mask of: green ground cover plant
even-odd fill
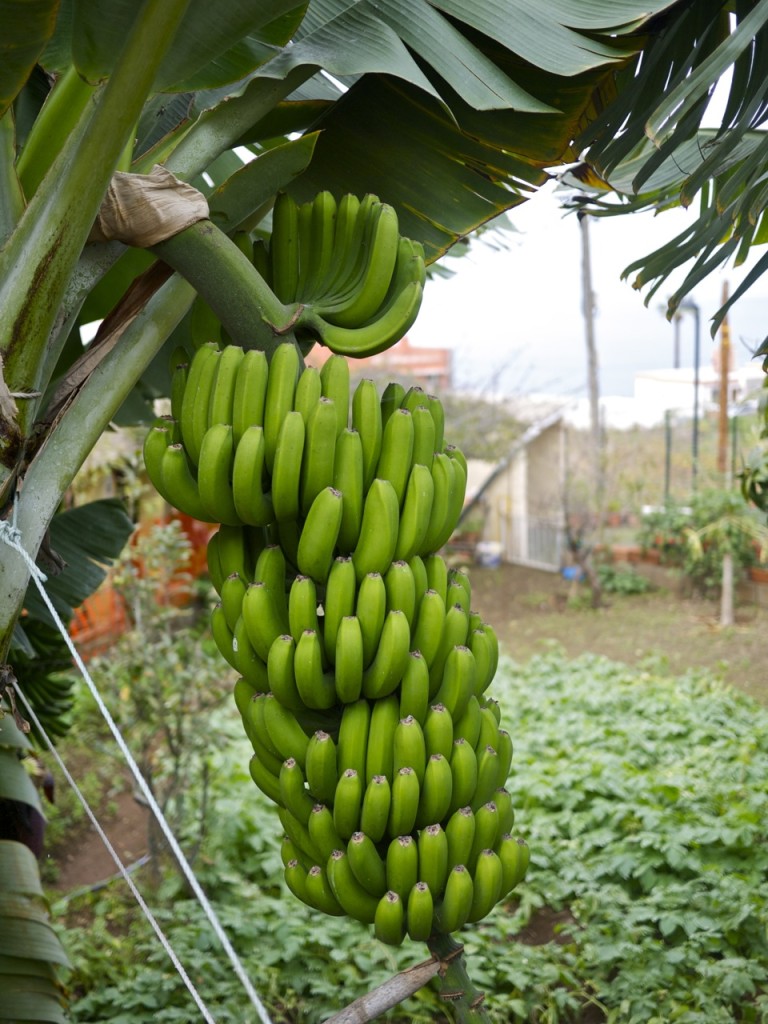
[[[715,1024],[768,1021],[768,787],[768,711],[702,672],[670,679],[651,662],[632,668],[590,655],[571,662],[555,649],[522,665],[505,662],[492,691],[504,704],[516,749],[509,786],[519,813],[515,829],[532,845],[532,865],[518,900],[463,933],[472,979],[487,992],[488,1010],[496,1021]],[[425,958],[425,947],[407,942],[401,949],[386,948],[353,922],[320,917],[282,893],[282,874],[273,811],[247,777],[247,750],[234,714],[222,706],[210,712],[211,744],[206,836],[195,866],[276,1022],[319,1022],[397,970]],[[160,1024],[181,1024],[191,1013],[189,997],[154,938],[116,886],[69,903],[70,923],[87,918],[89,924],[66,933],[72,963],[73,1020],[136,1024],[151,1017]],[[171,872],[155,895],[164,927],[220,1022],[241,1021],[244,997],[201,915]],[[389,1016],[396,1021],[441,1020],[446,1014],[425,990]]]

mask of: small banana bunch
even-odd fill
[[[296,345],[284,343],[267,366],[263,353],[205,344],[174,372],[170,417],[151,428],[145,443],[145,463],[153,483],[169,502],[198,518],[221,524],[208,545],[208,566],[220,601],[212,611],[212,634],[224,658],[238,672],[234,698],[254,751],[249,767],[254,782],[277,806],[282,827],[285,879],[296,896],[317,910],[370,923],[381,940],[391,944],[455,930],[486,915],[523,878],[528,864],[528,846],[512,835],[514,815],[506,785],[513,748],[496,703],[486,696],[498,664],[497,634],[472,608],[469,576],[448,566],[438,552],[457,526],[468,476],[461,451],[445,442],[442,404],[420,388],[391,383],[380,397],[373,381],[362,379],[352,392],[345,357],[333,354],[321,369],[302,368]]]
[[[426,271],[422,244],[400,236],[396,210],[369,193],[361,199],[349,193],[338,202],[330,192],[322,192],[309,201],[299,205],[286,193],[281,193],[275,202],[269,254],[270,284],[276,295],[284,304],[299,303],[303,306],[296,324],[298,336],[317,340],[336,353],[360,357],[383,351],[404,336],[416,319],[421,303]]]

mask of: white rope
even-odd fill
[[[46,578],[22,545],[20,530],[3,519],[0,523],[0,539],[20,554],[24,560],[35,583],[98,707],[109,727],[142,794],[146,800],[175,858],[229,959],[236,974],[263,1024],[272,1024],[269,1016],[215,912],[171,830],[164,815],[131,753],[120,731],[72,641],[43,585]]]
[[[100,838],[113,860],[135,899],[148,921],[199,1009],[206,1024],[216,1024],[215,1020],[207,1008],[200,995],[159,924],[137,888],[131,876],[98,820],[94,812],[48,736],[17,681],[14,681],[17,699],[21,700],[26,713],[40,733],[58,765],[66,780],[72,788]]]

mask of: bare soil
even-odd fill
[[[718,623],[719,603],[681,593],[681,586],[675,573],[651,567],[637,569],[655,580],[653,591],[638,595],[604,594],[605,606],[594,611],[589,605],[589,594],[585,585],[568,583],[558,574],[506,564],[499,568],[469,567],[475,609],[496,628],[504,653],[521,663],[557,644],[571,658],[590,651],[630,665],[652,658],[656,669],[676,676],[697,668],[707,668],[723,680],[764,703],[768,702],[768,678],[765,671],[765,658],[768,647],[768,606],[742,602],[736,605],[736,625],[722,629]]]

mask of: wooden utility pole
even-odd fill
[[[731,349],[729,324],[727,314],[721,323],[720,332],[719,369],[718,443],[717,464],[718,471],[725,477],[725,487],[730,487],[729,459],[729,375],[731,360]],[[724,281],[722,290],[721,305],[725,304],[728,299],[728,283]]]

